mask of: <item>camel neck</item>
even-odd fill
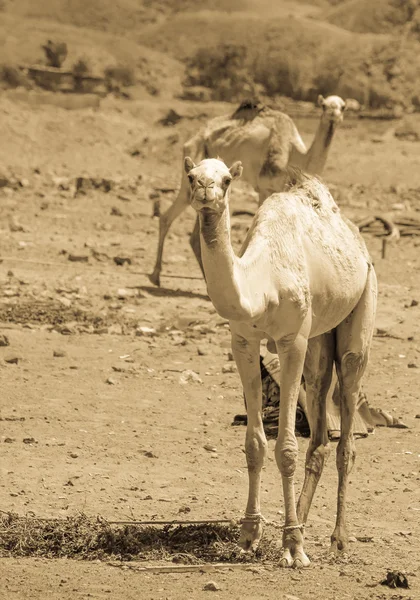
[[[321,119],[312,144],[307,153],[306,160],[305,171],[310,174],[321,175],[324,169],[327,160],[328,154],[336,128],[336,124],[334,122],[330,121],[325,122]]]
[[[203,211],[199,212],[201,252],[208,293],[216,309],[221,316],[227,319],[236,320],[249,316],[248,302],[243,297],[241,290],[241,267],[239,259],[235,254],[231,245],[229,208],[227,206],[222,213]]]

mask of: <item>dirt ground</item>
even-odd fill
[[[155,124],[170,106],[135,103],[106,103],[100,110],[65,111],[51,106],[31,107],[0,98],[5,131],[0,154],[2,171],[17,180],[0,189],[1,251],[0,293],[0,331],[10,343],[0,348],[2,392],[0,416],[1,462],[0,509],[26,515],[61,518],[81,512],[114,520],[240,518],[245,506],[247,486],[243,427],[231,427],[234,415],[244,411],[238,375],[229,359],[230,341],[228,326],[214,311],[186,238],[194,219],[191,211],[181,217],[167,239],[162,288],[154,288],[147,279],[155,258],[158,220],[152,217],[153,202],[158,196],[163,207],[174,198],[174,192],[154,188],[177,188],[182,142],[201,121],[187,118],[171,129]],[[420,342],[420,238],[403,238],[381,258],[381,239],[365,236],[380,281],[377,326],[365,388],[370,403],[401,417],[409,429],[380,429],[357,443],[357,458],[349,489],[348,515],[354,540],[349,557],[332,562],[327,553],[335,516],[337,476],[333,454],[327,465],[313,503],[306,534],[306,547],[313,564],[303,572],[261,564],[221,571],[160,574],[137,571],[135,565],[63,560],[0,558],[1,598],[62,599],[93,598],[163,600],[214,598],[301,600],[420,599],[420,505]],[[419,144],[386,136],[377,144],[377,140],[391,125],[347,120],[335,139],[325,174],[346,216],[356,218],[385,211],[420,216]],[[279,477],[270,440],[263,481],[263,515],[269,520],[281,524],[283,508]],[[87,175],[112,180],[113,189],[87,189],[75,196],[74,177]],[[406,573],[411,589],[390,589],[379,584],[389,569]],[[203,107],[173,102],[171,106],[192,113],[219,114],[227,108],[219,104]],[[256,207],[254,195],[238,185],[232,206]],[[233,220],[235,244],[243,238],[250,218],[241,216]],[[297,123],[306,141],[311,140],[317,121],[300,119]],[[300,456],[296,488],[302,483],[306,439],[299,438]],[[181,382],[184,370],[193,370],[200,379]],[[209,580],[217,582],[218,592],[202,590]]]

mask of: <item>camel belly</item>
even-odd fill
[[[356,272],[339,277],[329,279],[324,276],[319,278],[316,284],[311,286],[312,296],[311,310],[312,314],[312,324],[310,333],[310,337],[315,337],[338,326],[352,311],[357,305],[363,293],[366,283],[368,271],[368,264],[360,264],[360,268]]]

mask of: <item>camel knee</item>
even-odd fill
[[[276,444],[275,451],[276,461],[279,469],[282,476],[288,477],[292,477],[296,471],[298,452],[298,448],[296,440],[292,440],[280,443],[278,440]]]
[[[331,449],[330,444],[322,445],[315,448],[309,447],[307,452],[305,469],[308,473],[312,473],[318,476],[320,476],[323,470],[325,463],[330,455]]]
[[[268,444],[261,423],[261,430],[254,429],[246,435],[245,448],[246,457],[248,469],[250,471],[258,471],[262,468],[267,451]]]

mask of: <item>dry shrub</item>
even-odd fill
[[[127,65],[123,65],[119,65],[111,66],[104,68],[104,73],[106,80],[114,82],[119,85],[126,87],[135,85],[136,81],[135,71],[133,67]]]
[[[23,73],[23,72],[16,67],[9,65],[0,65],[0,82],[4,87],[9,88],[16,88],[21,86],[25,87],[29,87],[29,83],[27,77]]]
[[[92,70],[89,61],[85,58],[80,58],[73,64],[72,69],[72,71],[75,76],[82,77],[88,75]]]
[[[165,560],[184,563],[276,561],[280,559],[280,549],[275,539],[280,535],[273,527],[267,526],[265,535],[255,555],[241,553],[237,544],[239,537],[239,527],[235,525],[205,524],[151,526],[110,524],[101,518],[90,518],[82,514],[64,519],[43,520],[35,518],[20,517],[12,513],[1,513],[0,518],[0,556],[7,557],[33,556],[51,558],[70,558],[90,560],[98,559],[141,560]]]
[[[244,96],[252,96],[254,92],[254,83],[246,66],[247,58],[247,49],[244,45],[223,44],[210,48],[199,48],[193,56],[187,60],[186,75],[184,87],[201,86],[211,89],[212,100],[231,101],[236,101]]]

